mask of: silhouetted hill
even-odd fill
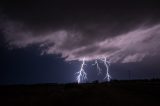
[[[64,84],[46,84],[24,85],[8,85],[0,86],[0,97],[1,99],[0,106],[55,106],[64,105],[68,106],[72,105],[77,106],[77,105],[98,106],[102,106],[100,105],[107,106],[156,106],[160,106],[160,81],[158,80],[142,80],[126,81],[122,81],[114,80],[109,83],[105,82],[103,83],[99,83],[96,81],[93,82],[95,83],[76,84],[78,83]]]

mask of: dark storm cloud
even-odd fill
[[[135,62],[140,61],[147,56],[158,55],[159,51],[160,43],[159,44],[160,37],[159,8],[155,5],[148,3],[146,5],[142,5],[140,2],[139,5],[131,5],[126,3],[126,2],[114,4],[115,3],[102,4],[104,3],[91,5],[90,3],[83,4],[63,3],[46,3],[40,2],[38,3],[29,3],[21,4],[17,3],[9,4],[4,3],[2,9],[6,17],[1,19],[1,29],[4,35],[6,41],[10,47],[15,47],[22,48],[26,47],[30,45],[37,44],[42,50],[41,54],[62,54],[62,57],[66,58],[66,60],[80,60],[84,57],[89,60],[92,60],[104,56],[109,58],[113,62]]]

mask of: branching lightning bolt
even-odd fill
[[[108,83],[111,79],[111,77],[109,73],[109,69],[110,63],[107,59],[106,57],[102,57],[104,58],[100,58],[96,59],[94,64],[91,65],[96,65],[98,71],[98,75],[102,73],[101,70],[100,66],[99,65],[98,60],[101,60],[106,68],[106,74],[104,79],[107,79]],[[85,64],[86,65],[85,61],[86,62],[85,58],[83,58],[81,66],[79,71],[75,73],[77,74],[77,75],[76,79],[78,83],[81,83],[82,81],[87,80],[87,74],[84,69]]]
[[[110,62],[106,60],[108,59],[105,57],[102,59],[101,59],[103,62],[106,68],[106,75],[104,79],[108,78],[107,79],[108,83],[111,79],[111,77],[109,73],[109,68]]]
[[[98,61],[97,59],[96,59],[94,64],[91,65],[96,65],[98,71],[98,75],[101,74],[102,74],[101,69],[99,66]]]
[[[77,72],[75,73],[78,74],[77,78],[76,78],[79,84],[81,81],[88,79],[87,78],[87,74],[84,69],[85,64],[86,66],[85,62],[85,58],[83,58],[83,59],[80,70]]]

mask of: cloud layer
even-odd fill
[[[112,62],[122,62],[120,63],[137,62],[141,61],[148,56],[159,55],[160,39],[160,23],[159,16],[160,9],[153,3],[146,3],[146,5],[138,2],[136,5],[129,2],[125,4],[121,2],[114,3],[109,4],[99,3],[95,3],[94,2],[92,6],[90,2],[89,3],[81,4],[77,3],[73,4],[68,2],[63,4],[64,3],[56,4],[55,2],[47,3],[42,2],[24,3],[3,3],[2,8],[5,14],[4,17],[6,18],[2,18],[3,15],[1,13],[0,22],[0,26],[1,32],[10,48],[24,48],[33,45],[38,45],[41,50],[41,55],[52,54],[61,54],[62,58],[65,58],[65,61],[80,60],[84,57],[88,60],[92,60],[103,57],[107,57]]]
[[[147,56],[149,56],[158,55],[160,51],[159,52],[160,42],[160,25],[158,24],[146,27],[145,25],[139,26],[138,27],[131,30],[125,32],[119,33],[113,35],[109,32],[113,30],[109,30],[105,27],[93,25],[89,25],[84,28],[80,30],[75,28],[69,29],[65,28],[56,30],[56,31],[49,30],[41,31],[37,32],[30,29],[30,28],[19,22],[8,21],[4,23],[2,28],[6,42],[8,42],[9,46],[15,48],[24,48],[31,45],[38,45],[41,49],[41,53],[42,55],[47,54],[61,54],[64,59],[65,57],[66,61],[78,60],[82,60],[84,57],[88,60],[92,60],[103,57],[107,57],[112,62],[122,62],[120,63],[136,62],[140,61]]]

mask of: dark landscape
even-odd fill
[[[149,106],[160,106],[160,80],[145,80],[123,81],[115,81],[117,80],[108,83],[106,82],[100,83],[99,84],[97,80],[92,83],[78,84],[74,83],[66,84],[44,84],[22,85],[5,85],[0,87],[0,97],[1,99],[0,106],[53,106],[64,105],[68,106],[72,105],[77,106],[81,105],[96,106]]]

